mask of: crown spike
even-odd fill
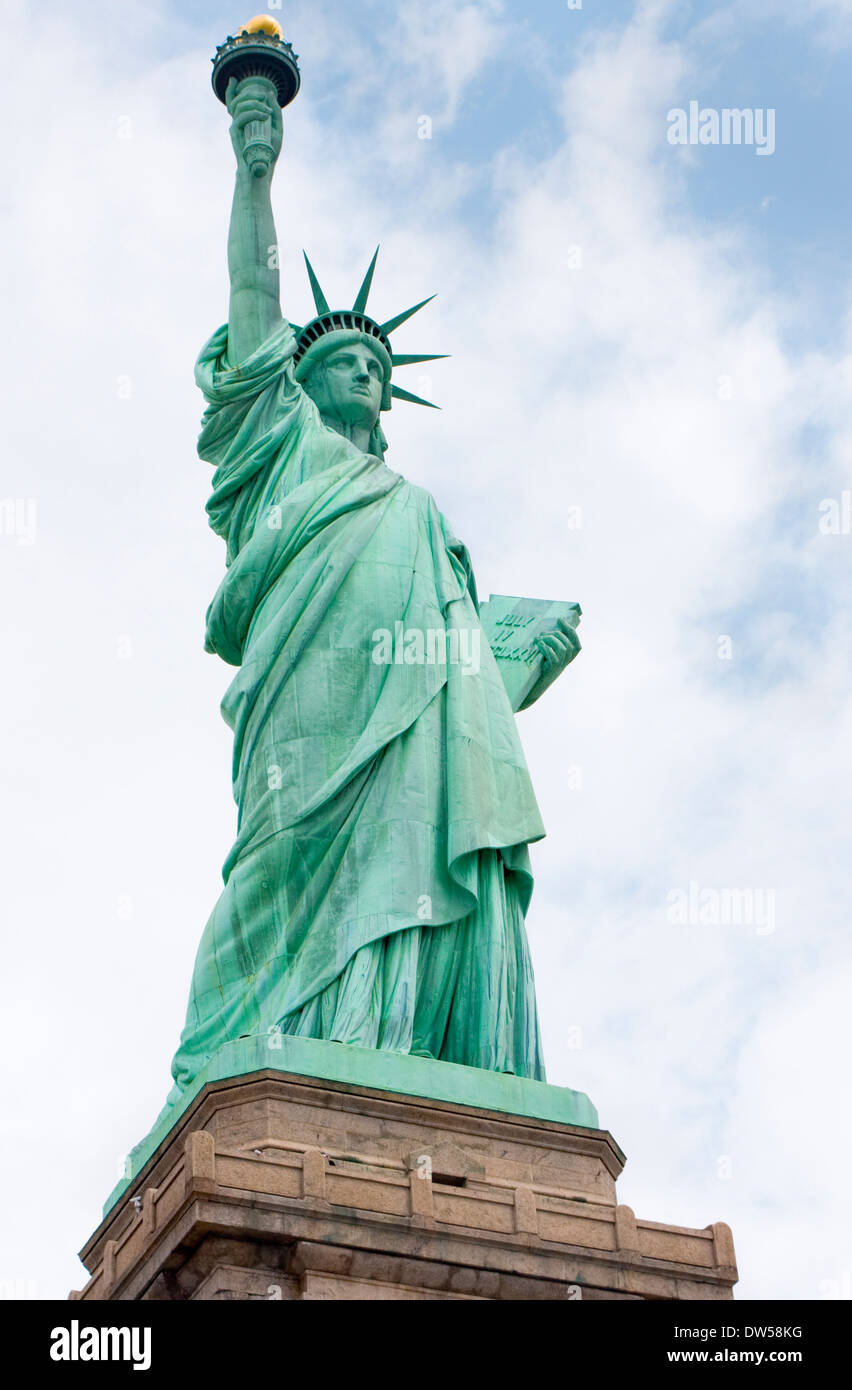
[[[449,356],[448,354],[392,354],[391,359],[393,367],[417,364],[430,361],[441,360]]]
[[[433,295],[423,301],[386,322],[381,325],[381,329],[384,334],[388,335],[405,322],[423,307],[437,296]]]
[[[365,311],[380,248],[378,245],[359,291],[353,306],[353,311],[361,313]]]
[[[415,403],[435,409],[441,409],[438,406],[394,384],[391,387],[391,395],[395,398],[411,403]]]
[[[317,314],[322,315],[330,313],[330,308],[322,290],[306,252],[302,251],[305,261],[310,282]]]

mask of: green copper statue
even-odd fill
[[[233,785],[239,812],[237,839],[224,867],[225,886],[200,942],[169,1103],[174,1106],[222,1043],[270,1031],[413,1054],[544,1080],[531,962],[523,920],[533,887],[527,846],[544,832],[516,728],[513,706],[483,626],[469,557],[430,495],[387,467],[380,417],[396,398],[418,400],[391,382],[393,367],[426,358],[393,356],[387,335],[415,310],[380,326],[365,313],[375,259],[351,310],[331,311],[309,266],[318,317],[301,329],[282,318],[270,186],[282,140],[282,117],[275,85],[262,75],[229,80],[226,95],[237,168],[228,250],[231,289],[229,318],[202,349],[195,375],[207,401],[198,453],[215,467],[209,522],[226,543],[226,574],[207,612],[206,648],[238,669],[221,707],[234,736]],[[531,704],[580,649],[571,619],[561,619],[534,642],[540,674],[517,707]],[[246,150],[264,129],[271,155]]]

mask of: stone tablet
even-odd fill
[[[556,630],[558,619],[565,619],[575,630],[581,618],[581,608],[577,603],[492,594],[487,602],[480,604],[480,618],[494,655],[500,664],[501,672],[514,709],[520,708],[540,678],[543,668],[543,656],[535,644],[536,639]]]

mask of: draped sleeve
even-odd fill
[[[207,402],[198,443],[199,456],[214,466],[213,492],[206,506],[211,527],[227,541],[226,563],[230,565],[261,519],[291,491],[316,473],[339,464],[357,452],[349,442],[323,424],[316,407],[293,376],[293,359],[297,343],[292,327],[285,319],[249,357],[235,367],[227,362],[228,326],[220,326],[203,347],[196,362],[195,379]]]

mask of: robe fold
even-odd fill
[[[429,495],[322,423],[316,406],[293,378],[294,334],[286,321],[239,367],[226,363],[227,328],[220,328],[202,349],[195,374],[208,403],[197,450],[216,467],[208,510],[211,526],[226,541],[226,574],[208,610],[205,647],[239,669],[221,705],[234,736],[233,789],[239,810],[237,838],[224,866],[224,890],[212,913],[198,949],[185,1025],[173,1064],[172,1104],[221,1044],[270,1030],[400,1050],[544,1080],[532,973],[524,921],[533,886],[527,845],[544,834],[509,699],[481,624],[470,560]],[[383,660],[378,633],[438,634],[436,644],[405,647]]]

